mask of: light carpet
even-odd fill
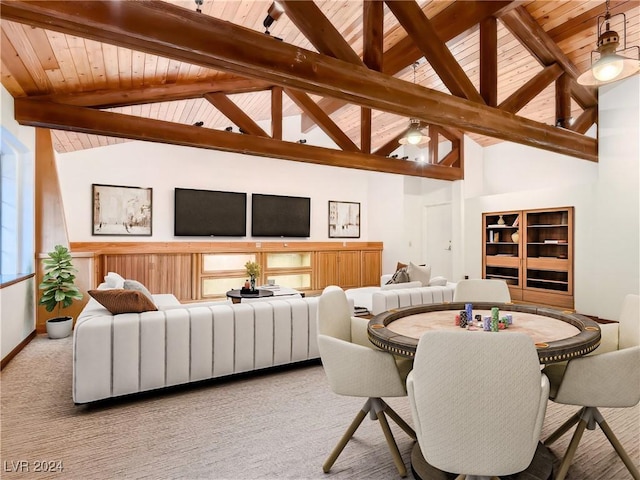
[[[56,340],[38,336],[4,368],[0,379],[1,478],[122,479],[325,479],[399,479],[378,424],[367,418],[327,476],[323,473],[321,465],[365,400],[338,396],[330,391],[322,367],[314,364],[169,390],[86,406],[75,406],[71,400],[72,338]],[[586,431],[569,474],[568,480],[622,480],[632,478],[600,430]],[[640,457],[640,407],[628,409],[603,409],[604,415],[636,463]],[[543,438],[575,411],[576,407],[561,406],[550,402],[543,432]],[[413,442],[390,421],[407,467]],[[412,424],[407,397],[388,400],[389,404]],[[62,472],[57,471],[59,463],[53,463],[54,472],[33,472],[41,461],[62,462]],[[556,457],[565,451],[570,435],[566,435],[551,447]],[[469,408],[473,408],[473,399],[469,399]]]

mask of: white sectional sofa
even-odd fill
[[[346,290],[347,298],[357,307],[365,307],[371,314],[376,315],[390,309],[408,306],[437,303],[452,302],[457,283],[447,281],[441,277],[434,277],[434,283],[423,287],[421,282],[416,281],[394,284],[386,284],[392,278],[391,274],[381,275],[381,287],[365,287]]]
[[[160,310],[113,315],[92,297],[79,316],[74,332],[73,343],[73,402],[79,404],[182,384],[319,358],[316,323],[317,297],[282,299],[252,303],[193,304],[181,305],[174,295],[153,295],[153,300]]]

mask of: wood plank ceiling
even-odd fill
[[[16,100],[16,117],[21,124],[52,128],[56,151],[69,152],[135,139],[158,141],[325,164],[445,179],[463,178],[462,131],[484,146],[508,140],[597,161],[596,139],[583,135],[597,120],[597,92],[578,85],[574,78],[590,66],[590,52],[595,48],[597,17],[604,13],[604,1],[434,1],[280,0],[283,12],[265,33],[263,22],[273,3],[269,0],[203,0],[202,4],[189,0],[133,2],[73,2],[1,0],[1,82]],[[389,158],[412,117],[429,126],[428,163]],[[302,114],[303,137],[318,126],[334,141],[336,148],[323,148],[282,136],[282,117]],[[626,14],[628,43],[638,44],[640,1],[611,0],[611,12]],[[436,151],[443,142],[450,146],[449,156]]]

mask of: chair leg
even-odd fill
[[[555,480],[564,480],[585,428],[594,429],[596,423],[600,426],[603,432],[635,480],[640,480],[640,472],[631,459],[599,411],[596,407],[585,407],[570,419],[555,432],[545,441],[545,445],[547,445],[561,435],[575,422],[576,415],[580,414],[578,425],[562,461],[557,474]],[[555,434],[564,429],[565,430],[558,435]]]
[[[384,401],[385,407],[385,411],[388,416],[412,439],[417,441],[417,438],[414,430]]]
[[[324,473],[328,473],[335,462],[345,447],[346,445],[371,409],[371,399],[368,399],[362,408],[358,413],[338,443],[324,463],[323,468]]]
[[[637,467],[633,463],[633,462],[613,432],[598,410],[594,408],[594,416],[596,421],[613,447],[616,452],[620,457],[634,479],[635,480],[640,480],[640,473]]]
[[[416,439],[415,433],[411,427],[390,407],[380,398],[369,398],[354,419],[323,465],[323,472],[328,473],[335,462],[368,413],[374,419],[378,420],[382,429],[395,464],[401,476],[406,477],[407,471],[396,443],[384,412],[387,411],[389,415],[412,439]]]
[[[571,417],[550,435],[543,443],[545,446],[549,446],[562,436],[562,435],[568,431],[579,421],[581,416],[583,412],[586,407],[584,407],[579,410]]]
[[[555,479],[556,480],[564,480],[576,451],[581,438],[587,425],[587,420],[581,418],[578,423],[578,425],[571,440],[568,448],[564,456]]]
[[[407,477],[407,471],[398,448],[394,438],[383,410],[379,410],[377,413],[377,417],[391,453],[395,464],[398,471],[401,477]]]

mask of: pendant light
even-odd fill
[[[408,144],[418,146],[423,145],[429,142],[429,138],[426,134],[421,127],[421,123],[419,119],[411,118],[409,128],[404,136],[399,140],[399,144],[404,145]],[[418,61],[413,64],[413,83],[416,84],[416,69],[418,65]]]
[[[640,46],[626,47],[627,34],[626,29],[626,17],[624,13],[617,14],[612,16],[609,11],[609,0],[606,0],[606,7],[605,16],[598,16],[598,31],[597,50],[591,52],[591,68],[578,77],[577,82],[582,85],[593,86],[599,86],[626,78],[640,71]],[[623,26],[623,48],[619,49],[620,37],[617,32],[610,29],[611,19],[617,17],[621,17]],[[635,58],[630,58],[619,54],[631,50],[635,49]],[[599,59],[594,62],[593,57],[594,53],[599,54]],[[604,25],[604,33],[602,30]]]

